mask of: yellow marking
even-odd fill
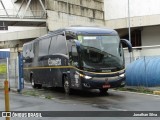
[[[72,68],[72,66],[50,66],[46,67],[33,67],[23,68],[26,69],[43,69],[56,68]]]
[[[105,73],[93,72],[91,72],[83,70],[81,70],[73,66],[49,66],[47,67],[34,67],[24,68],[25,70],[30,69],[46,69],[55,68],[53,69],[58,68],[70,68],[77,69],[79,71],[86,72],[94,74],[114,74],[119,72],[123,72],[125,69],[120,70],[115,72],[111,72],[107,73],[109,72]]]
[[[158,91],[153,91],[153,94],[158,95],[160,95],[160,91],[156,90]]]

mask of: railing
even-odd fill
[[[160,56],[160,45],[154,45],[150,46],[145,46],[133,47],[133,52],[132,53],[128,53],[128,50],[125,48],[124,47],[125,55],[126,66],[132,62],[138,59],[143,57],[156,56]]]
[[[4,9],[0,9],[0,18],[18,18],[23,19],[21,18],[34,19],[45,19],[46,18],[46,14],[45,11],[41,10],[29,10],[25,12],[25,13],[24,15],[24,11],[20,11],[20,12],[14,10],[16,9],[8,9],[5,11]],[[7,10],[7,14],[6,12]]]
[[[8,77],[8,80],[10,84],[10,88],[17,88],[18,82],[18,68],[17,59],[8,59],[8,66],[7,63],[7,59],[0,59],[0,67],[1,65],[0,70],[0,88],[3,88],[4,79],[5,81]],[[6,69],[7,71],[7,66],[9,67],[8,74],[7,73]]]

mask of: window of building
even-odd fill
[[[137,30],[133,30],[131,33],[131,42],[133,47],[140,46],[142,45],[141,38],[141,30],[135,29]],[[121,36],[122,39],[128,39],[129,41],[129,35],[124,35],[126,36]],[[124,44],[123,47],[126,47]]]

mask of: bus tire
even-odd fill
[[[37,87],[38,85],[38,89],[42,89],[42,84],[38,84]]]
[[[101,88],[103,89],[99,89],[101,95],[106,95],[108,90],[108,89]]]
[[[37,88],[38,86],[38,84],[35,84],[35,82],[33,78],[33,76],[31,76],[31,84],[33,88]]]
[[[65,94],[69,95],[71,93],[70,86],[70,82],[67,76],[65,76],[64,79],[64,83],[63,87],[64,87]]]

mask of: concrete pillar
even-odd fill
[[[16,87],[18,82],[18,68],[17,64],[18,66],[17,62],[18,52],[18,48],[10,48],[10,52],[9,67],[9,79],[11,87]]]
[[[18,55],[18,48],[10,48],[10,59],[16,59]]]

